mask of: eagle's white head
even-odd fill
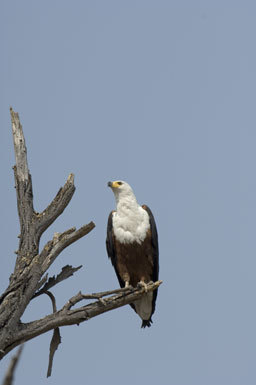
[[[108,182],[108,186],[111,187],[112,190],[115,196],[117,206],[120,201],[126,202],[125,201],[132,203],[137,203],[136,198],[131,187],[128,183],[124,181],[118,180],[119,181]]]

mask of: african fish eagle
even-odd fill
[[[129,184],[123,181],[116,181],[107,183],[112,190],[116,200],[116,210],[111,212],[108,219],[106,244],[108,256],[111,260],[121,287],[125,287],[141,285],[146,288],[146,284],[152,281],[154,282],[158,280],[159,268],[159,257],[157,229],[153,215],[150,209],[145,205],[139,205],[134,194],[132,189]],[[141,327],[150,327],[152,322],[152,316],[155,310],[157,294],[157,289],[152,292],[146,292],[142,298],[131,304],[131,306],[143,321]]]

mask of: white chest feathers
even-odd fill
[[[117,240],[122,243],[127,243],[136,242],[140,244],[146,239],[147,232],[150,227],[149,217],[147,211],[142,208],[141,206],[137,205],[134,207],[130,207],[126,205],[120,205],[120,203],[117,207],[117,211],[113,213],[113,228],[114,234]]]

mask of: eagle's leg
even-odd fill
[[[130,284],[130,276],[128,272],[124,272],[126,273],[123,273],[122,278],[125,283],[125,286],[123,287],[131,289],[132,287]]]
[[[148,290],[147,285],[144,281],[145,280],[141,280],[139,281],[137,286],[141,288],[144,288],[145,290],[145,292],[146,294]]]

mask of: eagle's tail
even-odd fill
[[[151,318],[148,320],[143,320],[142,323],[141,328],[150,327],[151,327],[151,323],[153,323],[153,322]]]

